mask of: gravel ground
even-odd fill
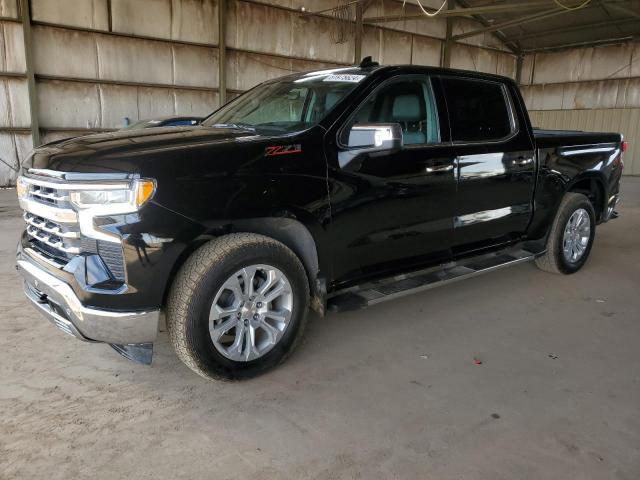
[[[571,277],[549,275],[525,264],[360,311],[312,319],[303,345],[282,368],[252,381],[233,384],[207,382],[184,367],[172,352],[165,333],[160,333],[152,366],[135,365],[120,357],[107,346],[82,343],[57,331],[26,303],[14,265],[15,247],[22,225],[13,190],[0,191],[0,287],[2,294],[0,325],[0,479],[164,478],[179,479],[381,479],[597,479],[638,480],[640,469],[640,178],[625,178],[620,219],[599,227],[591,259],[582,271]]]

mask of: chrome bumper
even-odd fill
[[[23,257],[17,260],[17,268],[24,279],[25,294],[39,311],[43,313],[46,318],[61,330],[84,341],[95,342],[102,342],[119,345],[152,343],[157,335],[160,314],[159,310],[128,312],[111,311],[84,307],[69,285]]]

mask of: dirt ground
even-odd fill
[[[312,319],[303,345],[283,367],[255,380],[232,384],[208,382],[188,371],[172,353],[165,334],[161,332],[151,367],[130,363],[105,345],[85,344],[63,334],[39,316],[23,297],[21,284],[13,267],[15,247],[22,225],[14,191],[0,190],[0,479],[13,479],[315,479],[553,479],[636,480],[640,478],[640,178],[624,178],[621,218],[599,227],[591,259],[581,273],[568,277],[549,275],[525,264],[356,312]]]

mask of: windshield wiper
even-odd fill
[[[220,128],[242,129],[247,130],[255,131],[256,129],[252,126],[248,124],[236,123],[215,123],[217,124],[212,124],[211,127]]]

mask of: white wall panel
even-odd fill
[[[98,68],[96,38],[95,34],[57,28],[34,26],[32,30],[34,45],[34,67],[36,72],[41,74],[93,79],[98,78]]]
[[[0,16],[16,18],[18,15],[17,0],[0,0]]]
[[[100,109],[100,125],[95,126],[101,128],[120,128],[125,125],[124,118],[129,118],[132,123],[140,119],[138,108],[138,87],[117,85],[100,85],[97,90]]]
[[[15,185],[15,181],[19,173],[20,165],[20,161],[25,158],[33,148],[30,135],[13,133],[0,132],[0,186]]]
[[[0,22],[0,72],[19,72],[21,73],[26,71],[26,67],[23,42],[23,36],[22,25],[14,22]]]
[[[28,96],[27,83],[25,79],[15,78],[8,78],[0,81],[0,127],[19,127],[28,128],[30,125],[30,115],[28,103]]]
[[[640,76],[640,66],[636,65],[640,47],[638,43],[629,43],[625,44],[587,48],[579,48],[566,50],[558,52],[541,53],[535,54],[533,83],[560,83],[580,81],[614,79],[627,78],[631,76]]]
[[[340,44],[333,43],[331,39],[330,31],[333,26],[334,20],[310,15],[308,16],[297,16],[295,20],[292,24],[292,48],[290,54],[295,57],[319,60],[326,60],[344,63],[352,63],[354,60],[354,40],[352,36],[347,42]]]
[[[63,127],[97,128],[101,126],[100,103],[97,85],[74,82],[47,81],[38,83],[38,99],[40,111],[40,124],[42,128]]]
[[[496,73],[497,69],[497,53],[483,49],[459,44],[453,44],[451,51],[451,67],[461,69],[477,71],[488,73]]]
[[[282,55],[290,55],[292,43],[292,13],[285,10],[239,1],[229,3],[227,33],[227,43],[229,47]]]
[[[364,27],[362,50],[362,56],[372,56],[374,60],[382,64],[386,64],[390,65],[397,64],[411,64],[412,34],[382,29],[375,27]]]
[[[99,78],[114,80],[167,84],[173,84],[173,55],[170,43],[101,35],[96,37],[98,56],[98,68]]]
[[[218,87],[218,50],[206,47],[198,47],[190,45],[179,45],[177,44],[172,46],[173,54],[173,84],[183,86],[214,87]]]
[[[77,0],[31,0],[32,19],[36,21],[65,25],[102,30],[108,30],[108,4],[107,0],[85,0],[81,1]]]
[[[132,122],[142,119],[182,114],[204,114],[210,112],[217,104],[217,93],[205,91],[194,91],[166,88],[113,85],[104,85],[85,83],[46,80],[38,83],[38,98],[41,109],[40,120],[42,128],[77,128],[82,129],[121,128],[124,124],[124,117],[129,118]]]
[[[588,109],[627,108],[640,108],[640,78],[601,81],[577,82],[557,84],[522,86],[521,88],[527,104],[530,109],[537,110],[553,110],[560,109],[565,110]]]
[[[159,38],[171,38],[171,0],[112,0],[112,22],[113,30],[119,32]]]
[[[266,80],[280,77],[295,72],[299,72],[319,70],[334,68],[339,65],[325,62],[315,62],[277,57],[272,57],[265,55],[235,51],[230,51],[227,55],[227,88],[237,90],[246,90]]]
[[[442,41],[425,37],[415,36],[413,38],[413,43],[411,63],[416,65],[439,66],[441,58]]]
[[[382,64],[409,64],[411,61],[411,51],[412,35],[404,33],[388,30],[382,30],[380,54],[378,61]]]
[[[40,74],[88,79],[99,79],[135,82],[204,87],[216,87],[218,83],[218,54],[215,48],[112,36],[100,34],[39,26],[34,28],[34,60],[36,72]]]
[[[218,2],[215,0],[172,0],[172,9],[173,15],[171,27],[171,39],[178,40],[218,45]]]
[[[213,0],[111,0],[112,8],[112,23],[113,31],[143,36],[211,44],[217,43],[218,34],[217,17],[217,2]]]
[[[227,61],[227,87],[231,89],[246,90],[265,80],[279,77],[288,74],[292,72],[290,59],[275,57],[267,57],[262,55],[252,54],[241,52],[228,52]]]
[[[218,98],[218,94],[214,92],[180,90],[174,90],[174,114],[187,115],[194,115],[205,116],[209,114],[218,107],[219,100]]]

